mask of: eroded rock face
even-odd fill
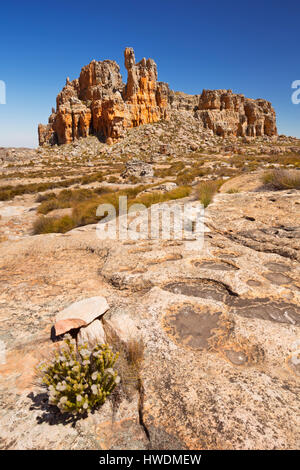
[[[122,81],[119,67],[114,61],[106,60],[100,62],[94,61],[82,68],[79,78],[72,81],[67,80],[64,88],[58,95],[56,112],[51,114],[48,125],[39,125],[39,143],[61,144],[68,143],[77,138],[95,134],[111,142],[121,136],[124,129],[154,122],[167,117],[167,106],[168,86],[157,83],[157,70],[155,62],[151,59],[143,59],[136,65],[133,48],[125,48],[125,65],[128,72],[127,86]]]
[[[255,100],[246,98],[241,94],[233,94],[231,90],[203,90],[199,99],[198,108],[195,113],[197,117],[204,123],[204,126],[212,130],[216,134],[222,136],[234,135],[239,136],[253,136],[251,137],[266,135],[270,136],[277,135],[276,120],[275,112],[270,102],[260,99]]]
[[[79,78],[71,81],[67,78],[65,88],[57,95],[56,106],[56,112],[53,108],[47,125],[40,124],[38,128],[39,140],[40,145],[47,143],[52,145],[69,143],[78,138],[93,134],[110,143],[121,137],[125,129],[172,118],[172,111],[189,111],[200,123],[201,127],[210,129],[216,134],[222,136],[234,135],[241,136],[248,136],[277,135],[276,120],[275,112],[268,101],[260,99],[255,100],[246,98],[240,94],[233,94],[231,90],[203,90],[202,95],[190,95],[170,90],[167,83],[157,81],[157,66],[153,60],[143,58],[139,63],[135,62],[134,52],[132,48],[126,48],[124,53],[125,59],[125,64],[128,74],[127,85],[123,83],[119,67],[116,62],[109,60],[99,62],[94,60],[82,68]]]

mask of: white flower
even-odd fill
[[[82,396],[81,395],[77,395],[76,398],[77,402],[83,401],[82,400]]]
[[[65,390],[67,386],[65,381],[64,381],[61,383],[59,382],[56,387],[56,390],[63,391]]]
[[[65,396],[64,396],[60,398],[59,403],[61,405],[65,404],[68,400],[69,399]]]
[[[85,348],[80,351],[80,355],[83,357],[88,356],[90,356],[91,353],[92,352]]]
[[[120,383],[120,378],[118,375],[115,379],[115,383],[118,384]]]
[[[88,404],[86,401],[83,405],[83,408],[86,409],[88,408]]]
[[[96,385],[94,383],[91,387],[92,393],[95,395],[97,395],[98,391],[98,389]]]
[[[97,380],[98,374],[98,372],[94,372],[91,376],[91,377],[93,381]]]
[[[107,370],[106,368],[106,373],[108,373],[112,375],[114,374],[114,370],[112,368],[108,368]]]

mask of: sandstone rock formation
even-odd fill
[[[271,105],[268,101],[260,99],[255,100],[246,98],[240,94],[233,94],[231,90],[203,90],[199,100],[198,107],[195,113],[197,117],[204,123],[205,127],[212,129],[215,134],[223,136],[229,135],[244,136],[255,136],[269,135],[267,136],[277,135],[276,120],[275,112]]]
[[[125,57],[125,64],[128,74],[127,85],[123,83],[119,67],[114,61],[106,60],[99,62],[94,60],[88,65],[82,68],[79,78],[71,81],[67,78],[65,88],[57,95],[56,106],[56,112],[53,108],[47,125],[40,124],[38,128],[39,138],[39,144],[63,144],[68,143],[80,137],[86,137],[91,134],[96,135],[101,139],[111,143],[121,137],[125,129],[172,118],[172,111],[189,111],[201,124],[205,128],[209,128],[216,134],[222,136],[232,135],[241,136],[248,136],[277,135],[275,112],[268,101],[261,99],[254,100],[246,98],[240,94],[233,94],[231,90],[203,90],[202,95],[190,95],[170,90],[167,83],[157,81],[157,67],[153,60],[144,58],[136,64],[133,48],[126,48],[124,53]]]
[[[57,108],[56,113],[52,113],[47,126],[39,125],[39,143],[61,144],[68,143],[79,137],[85,137],[90,134],[95,134],[102,138],[115,140],[120,137],[123,129],[137,126],[158,121],[166,118],[167,102],[166,85],[157,83],[157,70],[155,62],[151,59],[143,59],[136,65],[133,48],[125,48],[125,65],[128,72],[128,78],[127,85],[123,84],[119,67],[114,61],[106,60],[101,62],[93,61],[88,65],[82,68],[79,78],[71,82],[67,79],[66,84],[62,91],[57,97]]]

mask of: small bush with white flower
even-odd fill
[[[39,375],[41,375],[42,383],[47,389],[49,393],[49,403],[57,406],[62,413],[82,414],[92,410],[102,405],[121,379],[113,368],[118,357],[118,353],[114,354],[110,348],[106,345],[97,344],[91,350],[85,345],[80,345],[76,349],[76,342],[70,335],[66,335],[64,343],[51,362],[43,363],[38,367]]]

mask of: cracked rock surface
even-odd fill
[[[1,449],[296,449],[299,445],[300,266],[299,261],[299,191],[263,192],[244,192],[231,194],[219,193],[205,211],[205,223],[209,231],[205,232],[203,249],[199,250],[181,240],[98,240],[94,224],[63,234],[39,235],[0,243],[0,321],[0,338],[5,346],[5,360],[0,366],[0,388]],[[72,423],[61,417],[34,382],[34,366],[55,347],[49,335],[57,313],[75,302],[102,295],[108,301],[109,309],[101,318],[102,323],[109,325],[126,341],[129,330],[144,337],[145,352],[138,386],[126,394],[122,385],[99,410],[85,419]]]

